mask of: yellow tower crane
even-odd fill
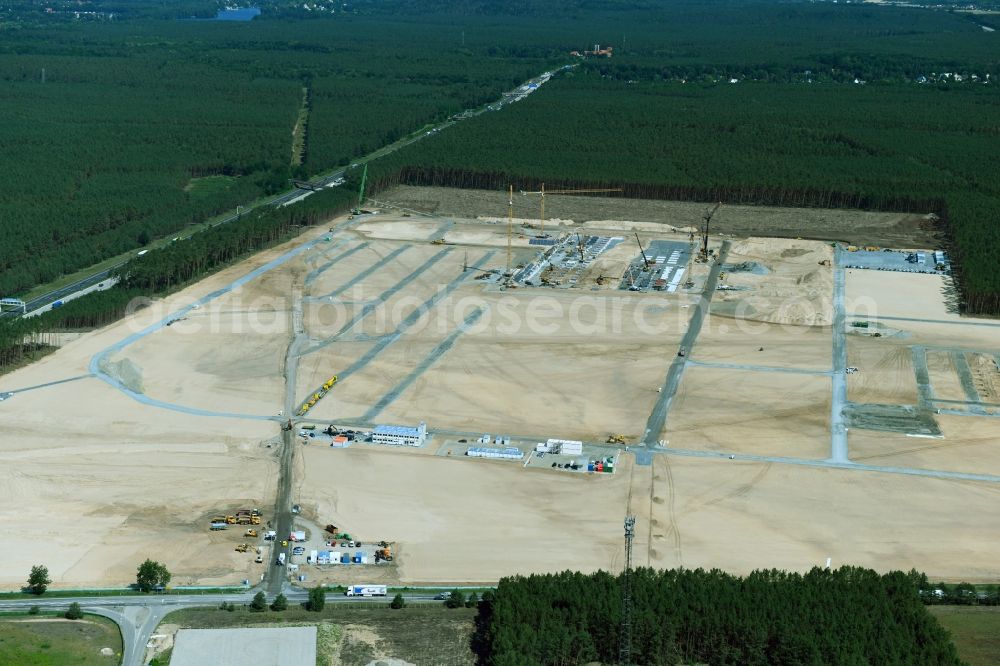
[[[544,233],[545,207],[545,198],[546,194],[572,194],[595,193],[605,193],[622,192],[622,188],[603,188],[581,189],[568,189],[552,190],[546,191],[543,182],[539,191],[521,191],[522,195],[540,195],[540,230],[543,235]]]

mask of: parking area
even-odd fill
[[[309,581],[311,572],[318,574],[333,567],[364,567],[377,566],[382,567],[390,565],[395,561],[396,544],[382,540],[376,541],[365,541],[341,527],[332,525],[321,527],[299,516],[294,520],[294,527],[286,547],[276,546],[276,552],[287,552],[287,574],[301,582]]]
[[[316,640],[317,628],[313,626],[282,628],[190,629],[181,629],[177,633],[170,661],[175,666],[201,666],[208,663],[217,666],[242,666],[246,664],[265,664],[273,666],[297,666],[316,663]]]
[[[845,268],[933,274],[949,272],[950,268],[950,263],[945,253],[940,250],[914,250],[874,249],[849,249],[844,257]]]

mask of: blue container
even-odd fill
[[[341,560],[340,560],[342,564],[349,564],[350,562],[350,557],[348,553],[343,553],[341,556]]]
[[[595,467],[593,463],[588,463],[588,472],[593,472],[595,471]]]

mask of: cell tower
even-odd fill
[[[632,613],[631,584],[631,574],[632,544],[634,536],[635,516],[627,515],[624,523],[625,537],[625,565],[622,577],[622,616],[620,640],[619,666],[631,666],[631,617]]]

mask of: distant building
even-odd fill
[[[426,423],[422,422],[416,427],[384,425],[376,426],[372,434],[372,442],[379,444],[384,444],[402,446],[421,446],[426,440]]]

